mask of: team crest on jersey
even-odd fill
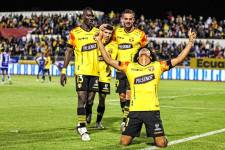
[[[114,49],[110,48],[108,49],[108,53],[112,54],[112,50]]]
[[[119,44],[118,47],[120,50],[125,50],[133,48],[132,44],[128,43],[122,43],[124,44]]]
[[[129,40],[129,42],[134,42],[134,38],[132,36]]]
[[[82,47],[82,51],[88,51],[93,50],[97,48],[97,44],[95,43],[89,43],[91,44],[87,44],[83,46]]]
[[[152,72],[153,70],[154,72],[154,67],[152,66],[151,66],[147,69]]]
[[[154,74],[148,74],[150,75],[146,75],[135,78],[134,83],[135,84],[141,84],[146,83],[154,79],[155,79],[155,78]]]

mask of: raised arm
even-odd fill
[[[171,60],[171,64],[173,67],[180,63],[185,59],[189,52],[193,44],[195,39],[196,39],[196,33],[191,31],[191,28],[188,33],[189,39],[188,44],[186,46],[179,55],[175,58]]]
[[[112,59],[106,51],[104,46],[102,42],[102,31],[100,31],[100,33],[99,33],[93,38],[97,41],[99,49],[102,55],[104,60],[105,60],[106,63],[115,68],[118,70],[123,71],[125,71],[125,68],[124,68],[119,65],[119,61]]]

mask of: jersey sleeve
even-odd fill
[[[166,60],[168,61],[160,61],[160,67],[162,72],[164,72],[170,70],[172,67],[171,60]]]
[[[146,32],[142,32],[141,37],[141,42],[140,40],[141,47],[143,47],[147,45],[147,37],[145,33]]]
[[[77,46],[76,45],[75,40],[75,36],[72,31],[70,31],[69,36],[69,38],[67,44],[73,47]]]

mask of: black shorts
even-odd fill
[[[108,94],[110,94],[110,83],[103,82],[99,82],[99,93]]]
[[[116,76],[117,82],[116,80],[117,83],[116,84],[117,90],[116,88],[116,93],[120,93],[118,94],[122,93],[126,93],[127,90],[130,90],[130,85],[128,81],[127,76],[126,77],[125,73],[121,72],[116,72]]]
[[[8,68],[1,68],[2,73],[4,71],[8,72]]]
[[[140,134],[143,122],[145,125],[147,137],[155,137],[164,136],[164,131],[161,119],[160,118],[160,111],[134,111],[129,113],[127,122],[125,130],[122,134],[122,135],[133,136],[131,137],[136,137],[140,136]]]
[[[97,92],[98,90],[98,78],[100,77],[96,76],[82,75],[77,75],[75,76],[76,84],[76,91],[93,91]]]

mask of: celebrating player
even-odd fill
[[[87,7],[83,11],[82,17],[83,21],[81,25],[77,27],[70,31],[69,40],[68,39],[67,49],[64,61],[63,69],[61,71],[61,85],[64,86],[66,82],[66,69],[69,63],[71,58],[74,50],[75,58],[75,68],[76,88],[78,99],[77,112],[78,120],[77,129],[83,141],[89,141],[90,137],[87,131],[86,124],[86,113],[90,114],[91,109],[96,91],[98,91],[98,80],[99,76],[98,72],[98,51],[97,42],[93,39],[94,35],[100,30],[94,26],[94,19],[95,17],[92,8]],[[86,111],[85,109],[86,106]]]
[[[100,52],[99,59],[99,103],[97,109],[97,114],[96,127],[99,128],[104,128],[101,122],[105,109],[105,102],[107,94],[110,94],[110,90],[111,72],[111,67],[107,64],[105,62]],[[111,40],[112,39],[113,27],[110,25],[106,24],[104,27],[103,32],[103,42],[105,46],[105,48],[108,54],[114,59],[116,58],[118,49],[117,46],[118,46],[116,42]]]
[[[98,42],[99,48],[105,61],[110,65],[119,70],[125,73],[127,77],[130,84],[131,90],[130,94],[131,98],[129,114],[126,122],[125,129],[122,133],[120,141],[121,145],[129,145],[135,137],[139,137],[143,122],[145,125],[148,138],[149,137],[153,137],[156,146],[161,147],[166,147],[168,142],[165,136],[162,122],[160,116],[160,110],[158,96],[158,88],[160,77],[163,72],[168,70],[175,66],[183,61],[188,54],[191,48],[196,37],[196,33],[190,30],[188,34],[189,35],[189,39],[188,43],[181,53],[177,57],[170,60],[164,61],[155,61],[153,57],[150,50],[146,48],[141,48],[137,54],[137,59],[132,62],[123,62],[115,60],[108,56],[106,51],[102,42],[102,33],[95,37],[96,41]]]
[[[121,18],[122,24],[123,27],[120,27],[115,30],[114,39],[118,44],[118,53],[117,60],[123,62],[132,62],[134,56],[137,52],[140,47],[144,47],[147,43],[147,38],[145,33],[139,29],[134,26],[135,18],[135,13],[134,11],[129,9],[125,9],[123,13]],[[118,81],[117,90],[116,92],[119,93],[121,107],[124,114],[123,115],[123,121],[121,125],[121,130],[124,127],[129,110],[130,100],[130,86],[126,76],[124,72],[122,72],[119,70],[117,70],[116,75],[116,77]]]

